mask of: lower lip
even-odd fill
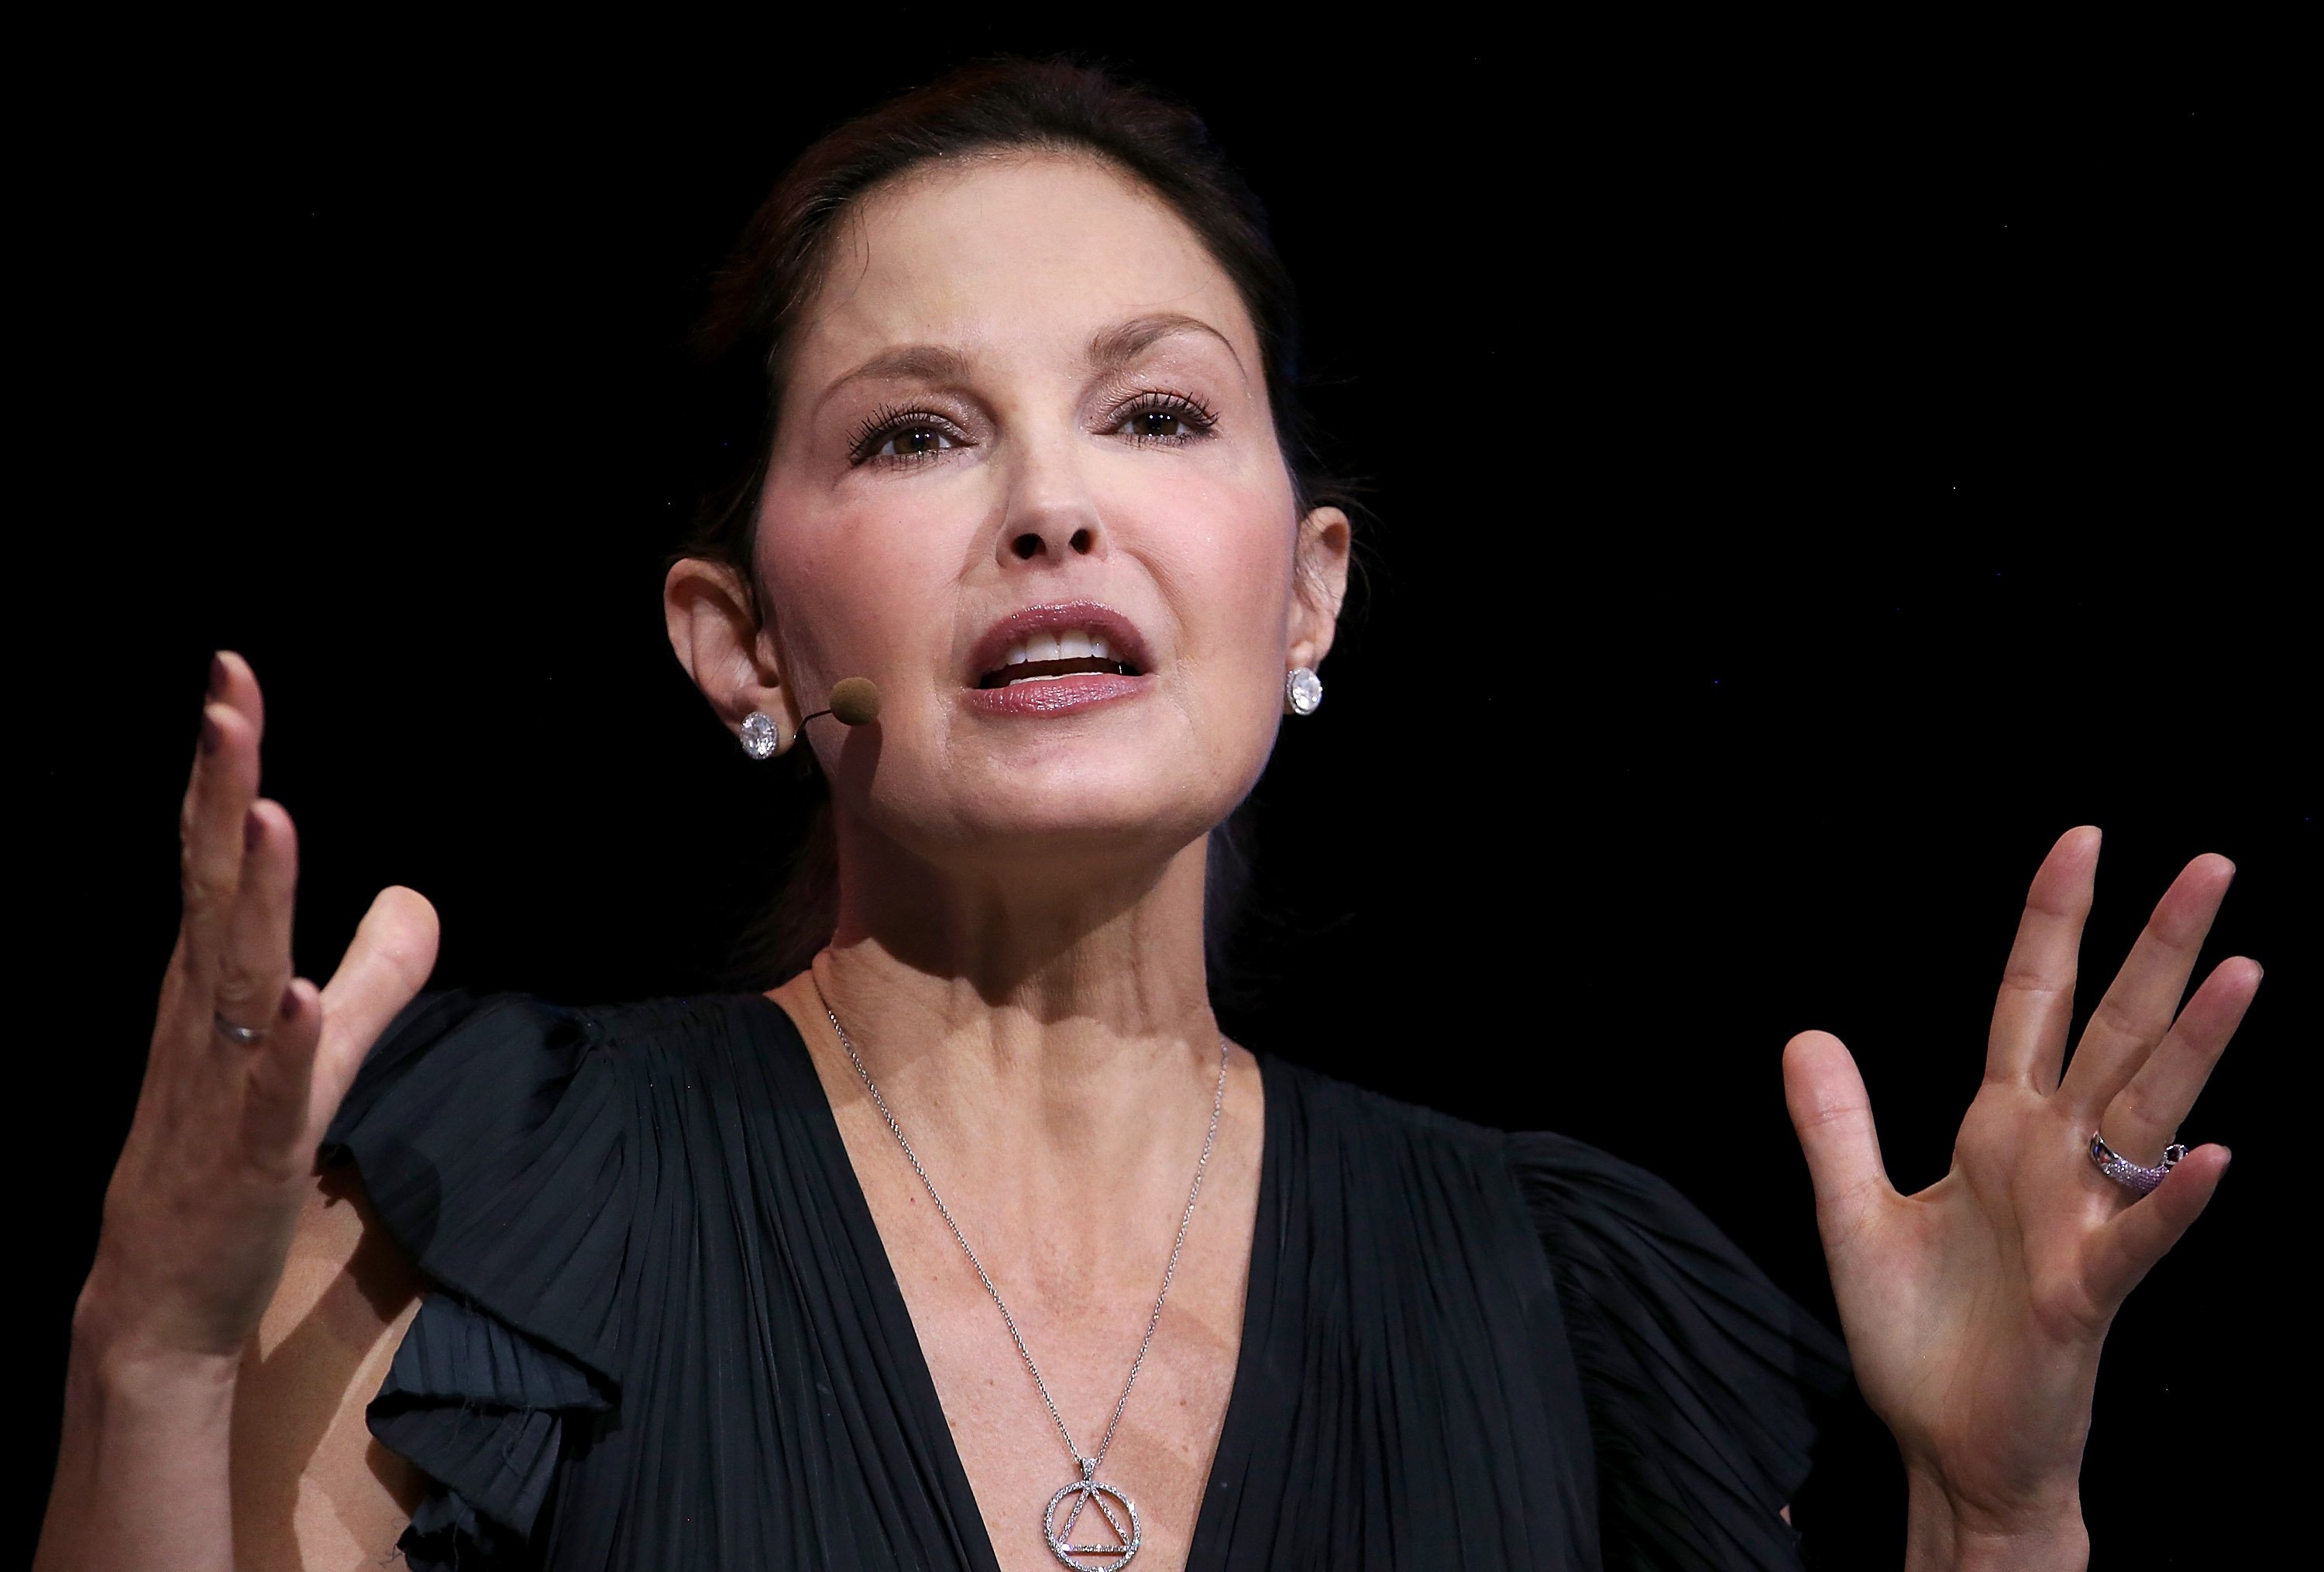
[[[994,689],[970,689],[963,690],[968,706],[983,714],[1010,717],[1035,717],[1079,711],[1102,704],[1131,697],[1147,690],[1154,683],[1151,674],[1130,676],[1105,673],[1084,673],[1055,678],[1029,680]]]

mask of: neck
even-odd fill
[[[1053,1205],[1060,1185],[1132,1189],[1162,1181],[1183,1188],[1185,1164],[1206,1122],[1219,1061],[1219,1032],[1208,1003],[1202,939],[1205,843],[1201,839],[1144,866],[1048,867],[1008,874],[946,872],[870,837],[841,832],[841,920],[833,942],[815,961],[814,982],[916,1145],[955,1172],[973,1165],[980,1179],[1017,1190],[1028,1214]]]
[[[1199,838],[1165,856],[1115,860],[1056,858],[1036,865],[940,867],[878,836],[841,827],[841,900],[837,928],[817,977],[844,990],[854,1010],[904,1016],[895,1023],[992,1055],[1099,1056],[1074,1068],[1095,1069],[1127,1043],[1185,1034],[1213,1038],[1202,946],[1206,841]]]

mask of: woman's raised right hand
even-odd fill
[[[329,983],[320,989],[292,973],[291,934],[297,855],[294,826],[281,804],[258,797],[263,700],[251,667],[236,654],[217,656],[181,821],[183,909],[131,1130],[107,1188],[97,1257],[77,1315],[77,1335],[128,1359],[235,1362],[275,1291],[301,1207],[313,1185],[318,1145],[372,1042],[429,976],[438,939],[435,911],[416,891],[391,886],[376,897]],[[264,1032],[247,1044],[221,1029],[222,1022]]]

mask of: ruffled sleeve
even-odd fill
[[[1581,1380],[1597,1457],[1600,1532],[1606,1568],[1797,1567],[1797,1538],[1778,1514],[1806,1478],[1820,1404],[1843,1389],[1849,1377],[1841,1343],[1766,1279],[1711,1223],[1662,1180],[1574,1140],[1540,1133],[1510,1137],[1510,1161],[1545,1244]]]
[[[426,1475],[431,1486],[400,1544],[410,1567],[478,1569],[521,1564],[570,1431],[616,1407],[622,1273],[630,1211],[623,1097],[605,1048],[585,1016],[521,994],[424,994],[405,1010],[376,1042],[323,1142],[325,1163],[355,1163],[374,1211],[432,1284],[367,1415],[372,1433]]]

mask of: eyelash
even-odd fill
[[[1216,413],[1196,398],[1174,393],[1148,393],[1112,411],[1110,418],[1117,428],[1124,421],[1139,415],[1158,413],[1174,417],[1188,430],[1181,436],[1133,435],[1131,439],[1141,446],[1157,445],[1177,447],[1212,435],[1216,424]]]
[[[889,466],[914,466],[936,460],[947,449],[933,448],[911,454],[881,454],[878,450],[893,438],[917,430],[928,430],[960,446],[970,445],[969,439],[950,421],[930,411],[881,406],[859,424],[850,436],[849,451],[851,467],[874,463]],[[1212,435],[1218,421],[1214,412],[1199,399],[1181,393],[1155,392],[1140,394],[1109,412],[1112,430],[1140,415],[1159,414],[1174,418],[1186,430],[1177,435],[1129,433],[1130,441],[1139,446],[1180,447]]]
[[[870,462],[895,465],[915,465],[938,458],[943,449],[933,449],[915,454],[879,455],[877,449],[892,438],[918,430],[927,430],[963,446],[968,439],[953,422],[931,411],[881,406],[855,428],[849,442],[850,465],[858,466]]]

